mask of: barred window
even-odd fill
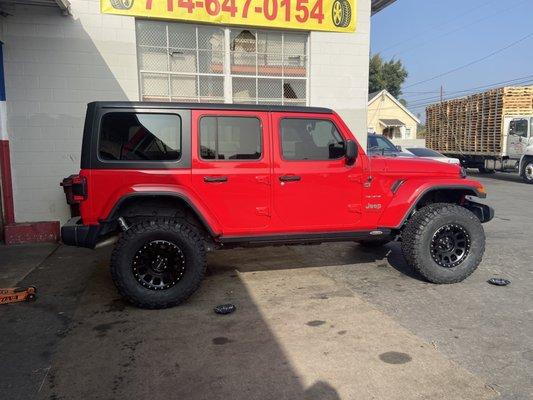
[[[230,40],[232,88],[232,99],[235,103],[307,105],[307,34],[301,34],[272,31],[255,31],[231,28]]]
[[[137,20],[137,44],[141,99],[147,101],[210,102],[307,105],[308,59],[308,34],[277,31],[252,30],[239,28],[227,28],[157,21]]]
[[[222,28],[150,21],[137,20],[137,36],[138,62],[140,73],[140,83],[141,99],[147,101],[204,102],[224,102],[224,32]]]

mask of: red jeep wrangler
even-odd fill
[[[492,208],[474,201],[472,197],[485,197],[484,187],[477,181],[469,180],[458,166],[416,158],[368,157],[340,117],[330,109],[277,106],[109,102],[95,102],[88,105],[83,141],[80,173],[66,178],[62,184],[74,216],[61,230],[64,244],[93,248],[117,241],[111,260],[112,277],[120,293],[133,304],[147,308],[162,308],[177,305],[189,297],[199,286],[206,268],[206,252],[218,248],[261,245],[318,243],[332,241],[351,241],[374,245],[401,239],[405,259],[426,279],[435,283],[457,283],[471,274],[481,261],[485,245],[484,231],[481,224],[493,218]]]

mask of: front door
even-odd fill
[[[527,146],[528,141],[529,119],[525,117],[516,117],[508,120],[507,141],[507,155],[511,158],[517,159],[521,157],[524,153]]]
[[[360,226],[361,214],[362,176],[361,157],[352,165],[347,165],[345,157],[345,143],[350,137],[339,119],[330,115],[273,113],[272,117],[273,145],[273,207],[281,229],[288,228],[302,232],[336,231],[356,229]]]
[[[270,223],[271,202],[270,195],[271,186],[269,122],[267,113],[233,111],[193,110],[192,123],[192,179],[193,187],[205,204],[221,223],[224,235],[249,234],[268,227]]]

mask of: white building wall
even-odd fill
[[[369,59],[370,16],[371,4],[370,0],[358,0],[357,21],[357,32],[353,34],[344,34],[324,32],[311,32],[310,39],[310,105],[315,106],[322,106],[332,108],[339,113],[363,147],[366,148]]]
[[[12,10],[13,16],[3,19],[4,59],[7,102],[8,130],[11,141],[11,157],[13,166],[14,202],[17,221],[59,220],[64,223],[70,214],[59,183],[62,178],[79,171],[81,142],[86,103],[96,100],[138,100],[138,84],[134,18],[100,14],[99,0],[71,0],[73,16],[62,16],[58,8],[40,7],[18,7]]]
[[[79,170],[81,142],[86,104],[96,100],[139,100],[139,96],[134,18],[100,14],[99,0],[71,0],[73,16],[62,16],[57,8],[17,6],[0,26],[4,44],[4,60],[7,97],[8,129],[11,140],[16,221],[59,220],[65,223],[70,213],[59,185],[61,179]],[[358,0],[357,34],[312,32],[310,42],[310,84],[309,91],[310,105],[330,107],[338,111],[365,147],[370,18],[370,0]]]

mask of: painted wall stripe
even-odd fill
[[[3,43],[0,42],[0,176],[2,191],[2,204],[5,224],[11,224],[15,223],[12,177],[10,154],[9,138],[7,128],[7,121],[6,100],[4,76],[3,57]]]
[[[6,101],[0,101],[0,140],[9,140],[9,137],[7,129],[7,112]]]

